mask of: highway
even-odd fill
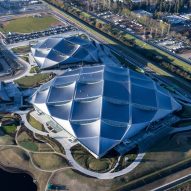
[[[150,191],[165,191],[163,190],[167,191],[177,186],[178,185],[180,185],[190,180],[191,180],[191,174],[187,175],[183,177],[171,182],[156,188]]]

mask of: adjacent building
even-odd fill
[[[74,36],[66,38],[58,37],[52,37],[40,42],[31,48],[32,54],[33,57],[36,63],[41,69],[60,68],[66,68],[78,65],[89,63],[89,64],[99,62],[98,48],[98,44],[94,41],[86,39],[81,38],[77,36]]]
[[[5,83],[1,81],[0,82],[0,112],[12,112],[16,111],[20,108],[25,105],[25,99],[26,99],[31,96],[34,91],[29,89],[23,90],[19,89],[17,85],[16,84],[11,82],[9,83]]]

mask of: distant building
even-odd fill
[[[14,83],[5,83],[1,81],[0,84],[0,112],[7,112],[17,110],[24,105],[24,100],[30,96],[31,96],[32,92],[32,90],[20,90],[16,84]]]
[[[143,10],[134,10],[136,11],[132,11],[139,17],[145,16],[148,17],[152,17],[153,15],[153,14],[147,11]]]
[[[31,0],[0,0],[0,5],[6,8],[19,8],[29,4]]]
[[[146,0],[131,0],[132,3],[141,3],[146,2]]]
[[[186,18],[181,16],[175,15],[169,15],[171,16],[166,16],[164,19],[165,21],[172,25],[185,24],[189,19]]]

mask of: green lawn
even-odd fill
[[[1,126],[3,127],[1,127],[4,133],[7,134],[14,134],[16,132],[17,126],[13,124],[14,125]]]
[[[60,22],[55,18],[51,16],[46,16],[38,17],[28,16],[30,17],[25,17],[19,18],[9,21],[5,23],[4,24],[2,28],[0,28],[0,31],[2,31],[6,33],[10,32],[25,33],[29,33],[44,30],[52,26],[60,24]]]
[[[34,153],[30,156],[32,156],[32,159],[35,165],[40,168],[44,170],[55,170],[60,168],[67,167],[68,165],[67,161],[66,160],[66,159],[59,155],[52,153]]]
[[[20,144],[21,146],[28,150],[33,151],[38,151],[38,147],[34,142],[27,140],[29,141],[22,141]]]
[[[44,126],[42,124],[29,114],[28,117],[28,121],[31,125],[32,126],[37,129],[41,131],[44,131]]]
[[[49,74],[47,73],[45,74],[36,74],[33,76],[26,76],[19,79],[15,81],[18,85],[24,88],[35,87],[39,86],[42,83],[49,81],[51,78],[52,80],[53,75],[49,73]]]
[[[40,69],[38,66],[35,66],[30,69],[30,73],[38,73]]]
[[[40,142],[34,138],[34,137],[31,133],[24,131],[22,131],[17,137],[17,141],[19,145],[26,149],[30,151],[47,152],[51,152],[53,151],[51,147],[45,143],[41,142]],[[1,142],[1,138],[0,140]]]
[[[29,62],[29,57],[27,56],[21,56],[20,58],[27,62]]]
[[[12,48],[12,51],[17,54],[25,54],[29,52],[30,52],[30,46],[22,46],[18,47]]]

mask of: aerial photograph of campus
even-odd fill
[[[191,0],[0,0],[0,184],[0,191],[149,191],[191,191]]]

